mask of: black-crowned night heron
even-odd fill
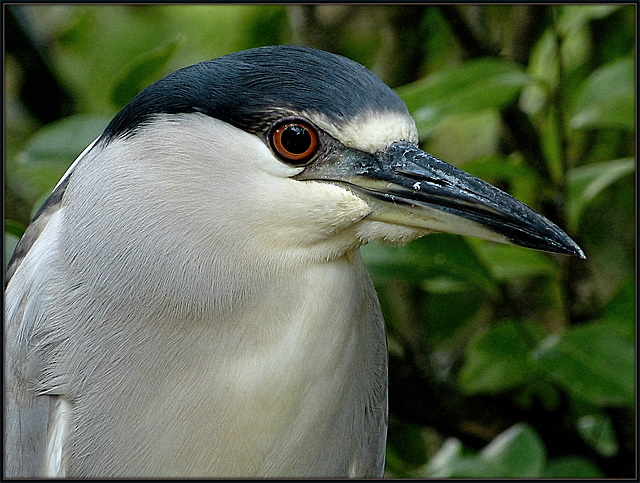
[[[363,66],[336,55],[303,47],[279,46],[244,51],[181,69],[152,84],[119,112],[100,137],[74,163],[26,231],[8,268],[6,296],[6,473],[21,476],[356,476],[380,476],[383,470],[387,421],[387,352],[384,324],[376,295],[357,249],[368,241],[406,242],[431,232],[445,231],[582,257],[582,251],[563,231],[516,199],[418,149],[416,127],[400,97]]]

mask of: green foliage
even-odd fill
[[[607,22],[612,14],[624,14],[616,6],[550,8],[551,21],[532,47],[531,62],[526,69],[497,58],[463,60],[453,68],[445,68],[398,90],[416,119],[422,142],[450,162],[458,159],[470,173],[502,186],[532,206],[562,199],[568,233],[582,233],[581,222],[588,219],[592,210],[604,204],[613,186],[631,182],[635,169],[634,150],[613,149],[609,141],[612,130],[631,131],[635,128],[633,62],[624,50],[605,64],[588,70],[588,61],[600,47],[592,36],[593,22]],[[464,291],[452,290],[448,301],[442,298],[431,282],[433,274],[454,278],[452,269],[445,274],[430,266],[428,275],[417,269],[422,262],[397,263],[392,253],[371,263],[373,277],[384,301],[394,282],[417,283],[422,291],[411,300],[417,309],[436,299],[439,311],[422,311],[425,343],[416,350],[430,350],[434,358],[446,357],[452,368],[460,391],[470,395],[491,395],[511,398],[518,407],[532,409],[540,404],[550,414],[561,409],[561,399],[568,397],[571,405],[589,404],[592,412],[573,421],[569,415],[559,417],[606,459],[618,454],[620,435],[610,417],[595,408],[635,406],[635,285],[631,265],[619,271],[630,278],[602,312],[593,309],[588,323],[574,325],[571,312],[580,299],[568,300],[569,287],[590,282],[568,279],[568,264],[559,258],[521,248],[468,240],[466,247],[475,251],[474,263],[483,266],[482,277],[465,277]],[[462,442],[449,440],[430,461],[427,472],[399,470],[396,460],[390,464],[391,475],[479,477],[488,476],[599,476],[603,473],[585,457],[565,456],[544,461],[535,456],[536,468],[529,473],[503,472],[482,462],[482,454],[463,449]],[[522,126],[529,137],[520,141],[533,144],[537,135],[542,157],[532,159],[526,143],[522,152],[501,156],[499,139],[492,141],[486,137],[505,135],[494,128],[495,118],[474,113],[481,111],[505,112],[520,93],[520,104],[532,124]],[[633,228],[633,206],[613,208],[609,224],[617,226],[622,215]],[[462,356],[457,359],[448,336],[459,342],[469,337]],[[386,316],[397,341],[393,306],[384,302]],[[468,295],[481,286],[487,303],[476,305]],[[422,261],[441,253],[423,245]],[[469,256],[460,256],[456,247],[449,252],[466,267]],[[444,338],[438,320],[453,328]],[[490,314],[497,312],[510,316],[498,323]],[[602,287],[603,280],[594,271],[592,284]],[[396,266],[376,273],[386,260]],[[413,243],[401,253],[414,251]],[[465,138],[471,146],[459,146]],[[602,236],[612,235],[604,228]],[[493,319],[484,329],[483,322]]]
[[[159,78],[162,70],[168,63],[170,59],[174,56],[180,44],[180,38],[177,39],[143,54],[132,61],[121,76],[116,82],[111,95],[111,99],[114,104],[120,108],[124,107],[131,99],[147,86]]]
[[[577,428],[580,434],[588,444],[605,457],[610,457],[615,455],[619,450],[619,445],[617,441],[614,429],[610,418],[603,414],[592,414],[580,418],[577,422]]]
[[[593,72],[585,81],[579,92],[570,120],[571,127],[575,129],[595,129],[618,128],[633,131],[635,127],[635,116],[634,101],[636,91],[634,85],[635,61],[630,57],[618,60]]]
[[[544,443],[538,434],[528,425],[519,423],[500,434],[488,445],[476,454],[465,454],[462,443],[455,439],[450,439],[445,442],[439,452],[433,457],[421,476],[435,478],[534,478],[542,476],[546,458]]]
[[[592,479],[599,478],[603,478],[604,474],[592,463],[586,459],[581,457],[565,457],[550,460],[543,475],[544,478],[564,479],[575,478],[588,478]]]
[[[459,383],[462,391],[473,393],[493,393],[506,391],[525,384],[535,376],[535,371],[528,359],[532,344],[536,343],[544,337],[544,333],[539,326],[532,323],[524,323],[520,321],[504,321],[483,332],[469,347],[466,360],[459,373]]]
[[[476,254],[462,237],[454,235],[443,234],[436,237],[425,237],[405,246],[395,247],[373,244],[362,247],[361,253],[373,278],[381,282],[400,277],[404,279],[418,282],[426,280],[447,277],[477,285],[489,292],[495,290],[489,273]]]
[[[415,120],[421,138],[430,136],[442,121],[451,115],[481,111],[488,109],[499,109],[510,103],[530,80],[520,66],[494,58],[486,58],[469,61],[458,67],[436,73],[412,84],[398,89],[398,93],[406,103],[408,108]]]
[[[491,270],[494,278],[499,281],[505,281],[528,277],[544,276],[548,277],[557,278],[560,276],[560,268],[550,260],[549,257],[542,253],[533,251],[526,251],[514,246],[508,245],[500,245],[478,244],[477,249],[480,255]]]
[[[629,277],[626,281],[622,283],[619,290],[605,306],[603,319],[610,321],[616,324],[618,330],[627,338],[632,339],[635,337],[635,323],[636,309],[635,305],[636,297],[636,282],[634,277]]]
[[[390,432],[390,443],[388,447],[389,452],[386,457],[391,461],[394,461],[396,465],[416,468],[427,463],[427,453],[428,447],[419,428],[415,426],[392,421],[390,423],[394,430]]]
[[[635,172],[635,161],[632,157],[607,161],[576,167],[569,171],[567,181],[567,220],[571,228],[575,231],[578,227],[580,217],[592,201],[607,188],[621,178]]]
[[[615,323],[594,322],[570,329],[565,334],[553,334],[547,337],[533,354],[533,359],[547,375],[573,396],[598,406],[633,406],[635,399],[635,387],[634,340],[622,334]]]
[[[364,64],[393,85],[415,118],[423,149],[498,186],[543,213],[577,240],[588,256],[585,261],[445,234],[434,234],[401,247],[367,245],[361,251],[378,292],[388,328],[390,352],[402,363],[389,374],[392,381],[404,381],[402,389],[392,385],[387,462],[387,476],[430,477],[520,477],[589,478],[633,476],[634,433],[635,385],[635,155],[635,7],[631,5],[405,5],[401,6],[299,5],[25,6],[25,10],[52,71],[75,101],[76,113],[46,126],[23,104],[23,59],[19,51],[7,51],[6,94],[5,263],[32,215],[74,159],[97,137],[117,110],[150,82],[178,68],[243,48],[280,43],[301,43],[344,54]],[[413,393],[429,395],[410,402]]]

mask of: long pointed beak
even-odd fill
[[[566,233],[553,223],[526,205],[496,187],[434,157],[410,143],[398,142],[375,154],[368,154],[349,149],[341,152],[339,158],[331,157],[311,164],[295,178],[302,180],[329,181],[343,185],[368,202],[373,210],[371,219],[436,231],[472,236],[498,242],[515,244],[530,248],[586,258],[583,251]]]

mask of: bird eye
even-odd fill
[[[269,137],[272,148],[285,163],[298,166],[306,164],[316,152],[318,148],[318,135],[316,129],[306,122],[299,120],[284,120],[275,124],[270,131]]]

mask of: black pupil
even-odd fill
[[[281,145],[289,152],[295,154],[300,154],[305,152],[311,145],[311,137],[307,129],[301,126],[295,125],[291,125],[284,130],[281,136]]]

